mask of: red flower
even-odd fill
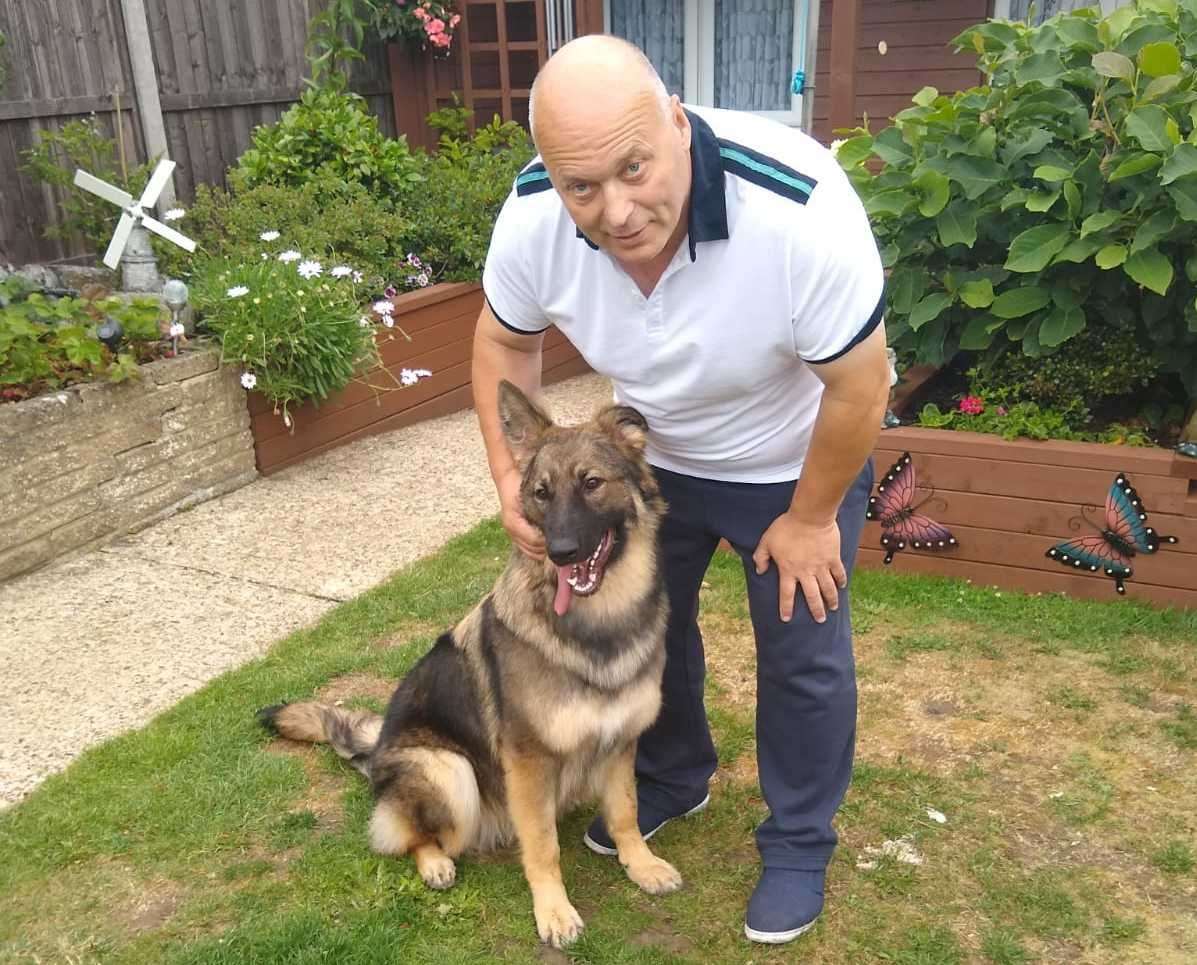
[[[983,399],[977,396],[970,395],[963,398],[959,404],[959,411],[966,414],[973,415],[979,415],[985,411],[985,407]]]

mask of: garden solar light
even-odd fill
[[[174,354],[178,355],[178,338],[184,328],[178,319],[182,308],[187,304],[188,296],[188,289],[185,283],[177,279],[169,279],[163,287],[162,296],[164,301],[171,310],[171,318],[170,335]]]
[[[118,320],[109,316],[97,327],[96,338],[105,345],[111,352],[115,354],[123,337],[123,328]]]
[[[163,300],[176,316],[187,303],[189,291],[185,283],[177,279],[169,279],[164,285],[162,291]]]

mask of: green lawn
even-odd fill
[[[270,739],[253,720],[259,706],[316,694],[381,708],[394,680],[488,588],[505,558],[505,536],[493,521],[275,646],[268,656],[219,679],[144,728],[93,750],[0,820],[0,961],[26,962],[184,963],[781,962],[855,963],[1190,962],[1197,954],[1197,614],[1156,611],[1125,600],[1096,604],[1012,594],[891,572],[858,574],[853,598],[862,706],[855,780],[840,816],[841,847],[831,868],[827,912],[816,929],[786,950],[751,946],[742,939],[742,908],[759,869],[751,832],[763,813],[753,762],[754,663],[738,561],[721,555],[709,573],[703,615],[710,665],[710,709],[722,759],[708,812],[662,831],[653,843],[687,878],[683,891],[658,899],[639,893],[614,862],[593,856],[579,842],[590,812],[567,818],[561,832],[565,881],[588,929],[568,954],[537,947],[527,890],[513,853],[463,861],[451,892],[426,891],[410,863],[374,856],[365,845],[369,795],[361,778],[327,751]]]

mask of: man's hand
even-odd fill
[[[840,534],[836,520],[822,525],[807,523],[788,512],[778,517],[765,532],[753,555],[757,575],[764,575],[771,559],[776,564],[779,572],[780,619],[787,623],[793,615],[796,585],[800,585],[810,611],[816,622],[825,622],[827,609],[838,609],[838,590],[847,587],[847,576],[840,557]]]
[[[526,555],[535,560],[543,560],[546,554],[543,536],[540,531],[530,524],[522,513],[520,492],[521,477],[518,471],[513,469],[501,477],[497,485],[501,508],[501,522],[516,546]]]

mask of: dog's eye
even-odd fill
[[[539,501],[546,501],[549,499],[550,495],[548,488],[542,484],[536,487],[533,493],[535,499]]]
[[[604,480],[598,477],[589,477],[584,481],[584,486],[587,491],[595,491],[603,484]]]

